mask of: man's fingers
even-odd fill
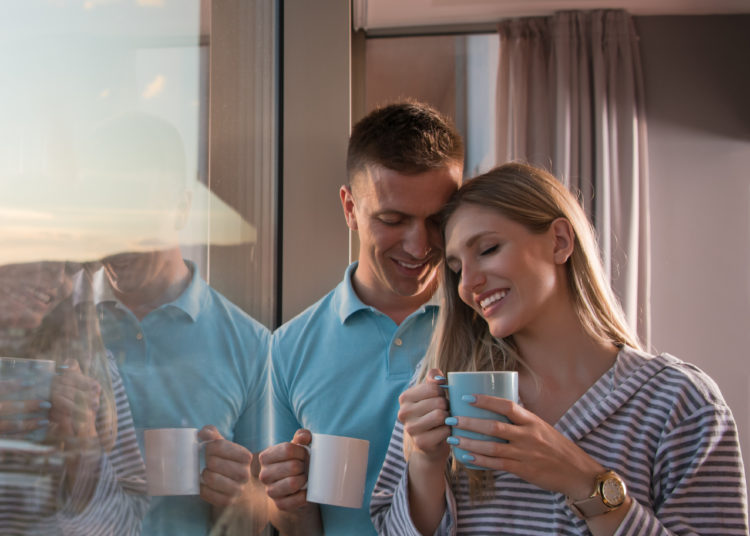
[[[260,481],[265,485],[270,486],[287,478],[302,477],[301,487],[306,479],[306,464],[303,460],[292,459],[286,461],[262,466],[259,477]],[[291,491],[296,491],[297,488]]]
[[[298,445],[309,445],[312,440],[312,434],[309,430],[305,429],[298,429],[295,433],[291,443]]]
[[[248,451],[246,461],[241,462],[237,462],[227,458],[219,456],[206,456],[206,470],[212,473],[223,476],[237,483],[243,484],[249,481],[251,476],[250,466],[251,458]]]
[[[200,495],[201,499],[213,505],[221,507],[229,506],[236,499],[236,494],[228,494],[218,490],[206,484],[201,484],[200,489]]]
[[[267,466],[291,460],[300,460],[305,461],[307,458],[307,453],[305,449],[299,445],[292,443],[282,443],[268,448],[259,454],[261,466]]]
[[[277,499],[272,498],[278,510],[289,512],[293,512],[309,504],[306,499],[306,490],[301,490],[294,494],[285,496]]]
[[[307,479],[305,475],[298,475],[288,477],[278,481],[272,485],[266,487],[267,496],[276,502],[296,496],[301,497],[305,503],[306,491],[303,487],[306,483]],[[303,504],[298,502],[297,507]]]

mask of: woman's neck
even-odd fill
[[[544,333],[520,334],[514,338],[524,365],[519,373],[519,394],[525,406],[545,420],[553,424],[614,364],[618,350],[615,345],[595,338],[586,332],[575,314],[568,315],[549,327]]]

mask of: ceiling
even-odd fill
[[[353,16],[355,29],[375,30],[393,28],[432,26],[446,26],[494,23],[505,18],[550,14],[556,11],[572,9],[584,10],[597,9],[625,9],[634,15],[692,15],[750,13],[750,0],[407,0],[352,0]]]

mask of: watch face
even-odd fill
[[[615,507],[620,505],[624,502],[625,496],[625,488],[623,483],[617,478],[608,478],[602,483],[601,488],[602,497],[605,503],[606,504],[611,507]]]

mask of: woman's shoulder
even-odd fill
[[[619,351],[615,374],[615,383],[628,384],[633,388],[663,402],[670,399],[693,411],[706,406],[717,406],[726,407],[726,403],[716,382],[705,372],[697,366],[682,360],[669,353],[652,354],[625,346]]]

